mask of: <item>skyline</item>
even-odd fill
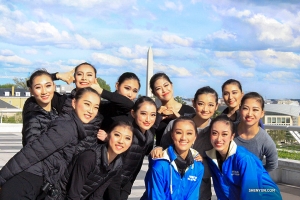
[[[294,0],[242,0],[228,0],[154,1],[116,0],[112,2],[104,0],[93,0],[88,4],[83,0],[76,1],[66,0],[59,1],[55,0],[0,0],[0,68],[2,72],[0,76],[0,84],[13,83],[12,78],[27,78],[35,69],[44,68],[51,72],[63,72],[68,71],[82,62],[89,62],[97,68],[97,76],[105,80],[113,90],[118,77],[124,72],[128,71],[136,73],[141,81],[141,89],[139,94],[146,95],[147,52],[149,47],[153,49],[154,64],[153,62],[154,73],[162,71],[169,75],[174,86],[174,96],[180,96],[184,98],[191,98],[199,87],[208,85],[215,89],[221,98],[221,86],[223,82],[231,78],[239,80],[242,84],[244,93],[252,91],[258,92],[266,99],[300,99],[300,5]]]

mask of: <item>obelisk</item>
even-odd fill
[[[147,58],[147,68],[146,85],[146,96],[151,97],[153,96],[150,88],[150,80],[153,75],[153,53],[151,47],[148,49]]]

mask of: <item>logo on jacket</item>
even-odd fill
[[[239,176],[239,174],[240,176],[239,171],[232,170],[232,171],[231,175],[234,176]]]
[[[191,176],[191,174],[188,178],[188,180],[192,181],[196,181],[197,180],[197,176]]]

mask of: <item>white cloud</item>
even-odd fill
[[[239,60],[245,65],[251,67],[255,67],[256,66],[256,62],[255,61],[248,58],[244,59]]]
[[[254,74],[250,72],[245,72],[247,73],[241,73],[241,76],[244,77],[254,77]]]
[[[256,54],[257,57],[260,58],[261,62],[269,65],[277,67],[281,67],[293,69],[299,69],[300,67],[300,55],[296,54],[292,52],[278,52],[271,49],[267,49],[269,50],[259,51],[257,51]]]
[[[161,9],[164,10],[168,10],[181,11],[183,10],[183,6],[181,2],[179,1],[177,1],[177,3],[170,1],[165,1],[164,4],[164,6],[160,6]]]
[[[229,52],[221,51],[218,51],[214,52],[214,53],[216,57],[222,57],[220,58],[224,57],[229,58],[233,58],[234,56],[234,52]]]
[[[228,31],[223,29],[224,30],[217,31],[209,35],[208,34],[208,39],[221,39],[223,40],[236,39],[236,35]]]
[[[89,39],[87,39],[78,34],[75,34],[75,37],[77,41],[78,42],[80,47],[84,49],[101,49],[102,47],[101,43],[97,40],[93,38]]]
[[[236,10],[236,8],[232,7],[234,8],[231,8],[227,10],[222,10],[218,11],[221,15],[230,16],[236,17],[238,18],[249,17],[251,15],[251,11],[250,10],[246,10],[240,11]]]
[[[10,56],[14,55],[13,51],[6,49],[2,49],[4,50],[0,50],[0,54],[4,56]]]
[[[16,67],[12,68],[7,68],[5,69],[12,72],[25,73],[31,72],[31,69],[30,68],[20,67]]]
[[[290,80],[295,78],[295,74],[291,72],[281,71],[272,71],[274,72],[269,72],[266,76],[265,75],[266,79],[270,79],[272,80],[276,79],[281,80]]]
[[[129,58],[138,58],[142,56],[142,57],[146,57],[144,56],[147,55],[147,54],[149,47],[137,45],[135,45],[134,49],[132,49],[128,47],[124,47],[124,46],[119,48],[118,51],[119,54],[124,57]]]
[[[99,64],[114,66],[124,66],[128,65],[128,61],[125,60],[118,57],[117,57],[102,53],[93,53],[92,55],[92,59],[95,61],[101,63]]]
[[[187,47],[192,45],[193,43],[193,39],[191,38],[182,38],[174,34],[171,34],[163,33],[161,37],[162,42],[166,44],[171,44],[171,45],[173,44]]]
[[[0,55],[0,61],[3,62],[11,63],[16,64],[26,65],[30,65],[31,63],[30,61],[24,58],[22,58],[20,57],[15,55],[7,56]]]
[[[35,55],[39,52],[35,49],[26,49],[25,48],[24,53],[31,55]]]
[[[159,63],[154,63],[154,69],[156,69],[156,71],[162,71],[167,73],[168,74],[176,76],[184,77],[188,76],[192,76],[192,75],[186,68],[182,67],[178,67],[174,65],[167,65]]]
[[[211,75],[218,76],[228,76],[228,74],[224,71],[213,68],[209,68],[209,71],[213,74]]]
[[[139,58],[141,59],[135,59],[131,60],[132,63],[136,65],[144,67],[145,70],[147,66],[147,59]]]
[[[257,29],[258,33],[258,40],[263,41],[281,41],[285,42],[294,40],[293,39],[293,32],[289,25],[287,24],[281,23],[275,19],[269,18],[261,14],[257,14],[247,20],[249,23],[253,25]]]

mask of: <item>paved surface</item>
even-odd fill
[[[5,131],[1,130],[1,126],[0,128],[0,168],[2,168],[9,159],[16,153],[20,150],[22,146],[21,143],[21,133],[19,132],[13,132]],[[142,195],[144,191],[144,179],[146,172],[148,168],[148,163],[147,159],[145,159],[141,170],[133,186],[132,191],[132,192],[129,199],[132,200],[139,200]],[[283,199],[292,200],[299,200],[300,198],[300,188],[292,186],[279,184],[279,185]],[[218,198],[214,195],[212,199],[214,200]]]

